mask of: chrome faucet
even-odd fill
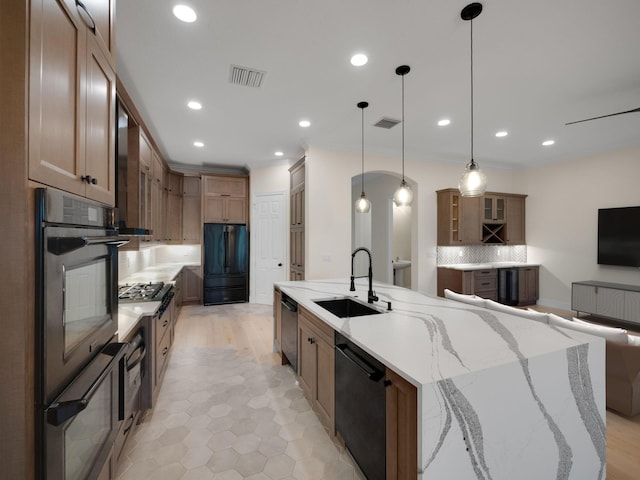
[[[372,256],[370,250],[364,247],[359,247],[352,252],[351,270],[350,285],[350,291],[356,291],[355,287],[354,278],[362,278],[364,277],[354,277],[354,260],[355,256],[359,251],[363,251],[367,253],[369,258],[368,279],[369,283],[368,296],[368,303],[372,303],[379,300],[372,288]]]

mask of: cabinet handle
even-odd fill
[[[166,327],[168,324],[168,320],[165,320],[162,325],[164,327]]]
[[[164,355],[165,357],[168,352],[168,347],[164,347],[162,353],[163,357]]]
[[[83,2],[79,0],[75,0],[75,4],[80,11],[80,15],[83,20],[87,26],[91,29],[92,32],[95,36],[96,30],[96,25],[95,21],[92,16]]]
[[[86,183],[95,185],[98,183],[96,178],[93,178],[93,177],[89,175],[84,175],[86,176],[81,176],[81,180],[86,182]]]
[[[480,285],[486,286],[484,285],[490,285],[490,283],[489,282],[485,282]]]
[[[388,380],[384,380],[383,385],[386,387],[388,387],[392,385],[392,381],[387,379]]]
[[[315,342],[316,341],[312,338],[310,337],[309,336],[308,341],[310,344],[314,344]]]

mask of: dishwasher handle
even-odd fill
[[[378,382],[383,378],[384,378],[385,372],[377,369],[372,366],[353,351],[349,347],[347,344],[336,344],[335,347],[336,351],[345,357],[349,361],[358,367],[362,372],[366,374],[371,381]]]
[[[281,305],[288,310],[293,313],[297,312],[297,304],[296,304],[292,302],[288,301],[288,299],[282,299],[281,301]]]

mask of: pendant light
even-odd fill
[[[395,192],[393,198],[393,200],[396,206],[410,206],[413,198],[413,193],[410,187],[406,182],[404,176],[404,138],[405,130],[404,126],[405,122],[404,117],[404,76],[411,71],[409,65],[403,65],[396,68],[395,72],[402,77],[402,116],[401,120],[402,126],[402,177],[401,184]]]
[[[464,172],[460,179],[458,187],[460,192],[463,197],[475,197],[482,196],[486,190],[487,186],[487,180],[486,176],[480,169],[478,165],[474,160],[474,118],[473,75],[473,19],[477,17],[482,11],[482,4],[476,2],[468,5],[461,11],[461,18],[466,21],[470,21],[471,29],[471,80],[470,84],[471,86],[471,161],[467,164]]]
[[[362,113],[362,132],[361,136],[362,142],[362,165],[361,184],[362,190],[360,198],[355,202],[355,208],[357,213],[368,213],[371,206],[371,202],[367,198],[364,191],[364,109],[368,107],[368,102],[358,102],[357,107],[361,109]]]

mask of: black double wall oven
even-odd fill
[[[95,478],[108,457],[120,421],[125,420],[123,383],[126,375],[126,355],[128,344],[116,343],[118,301],[117,290],[118,246],[128,241],[127,237],[119,237],[115,227],[113,209],[77,196],[49,188],[36,189],[35,215],[36,281],[35,317],[36,470],[37,478],[49,480],[82,480]]]

